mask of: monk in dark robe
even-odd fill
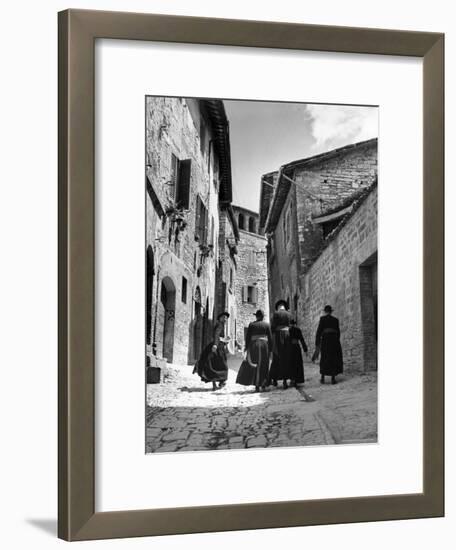
[[[297,325],[295,319],[292,319],[289,331],[291,351],[290,352],[290,371],[291,385],[295,387],[299,384],[304,383],[304,368],[301,350],[301,346],[306,356],[308,349],[301,330]]]
[[[236,383],[247,386],[251,385],[255,386],[255,391],[265,391],[268,382],[269,372],[269,358],[272,351],[272,336],[269,323],[264,320],[264,311],[258,310],[255,314],[257,320],[249,324],[246,336],[245,350],[247,354],[245,359],[242,363],[237,376]]]
[[[283,380],[283,388],[288,389],[287,379],[291,378],[290,371],[290,340],[289,331],[291,315],[288,311],[288,306],[287,302],[283,300],[279,300],[275,306],[275,312],[272,319],[271,327],[273,338],[273,358],[270,371],[270,380],[273,385],[277,386],[277,380]]]
[[[328,304],[324,309],[325,314],[320,319],[315,339],[316,353],[320,352],[320,367],[321,383],[325,384],[325,376],[331,376],[331,383],[336,385],[336,376],[343,372],[343,361],[342,350],[340,342],[340,331],[338,319],[332,315],[333,308]]]
[[[199,375],[203,382],[212,382],[212,387],[214,391],[225,386],[228,375],[227,350],[225,345],[229,340],[223,337],[225,324],[230,315],[227,311],[219,314],[213,330],[213,339],[203,350],[199,359],[195,365],[193,372]]]

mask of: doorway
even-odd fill
[[[152,313],[153,282],[154,273],[155,275],[154,266],[154,254],[151,246],[149,245],[147,249],[146,256],[146,343],[151,345]]]
[[[163,348],[162,355],[169,362],[173,362],[174,338],[175,312],[176,290],[174,283],[170,277],[166,277],[162,280],[161,287],[161,301],[163,312]]]
[[[195,291],[194,300],[194,322],[193,339],[193,343],[194,359],[197,360],[199,359],[202,350],[203,332],[203,318],[202,311],[201,292],[198,286]]]
[[[361,315],[363,343],[363,350],[364,370],[377,370],[377,339],[378,335],[377,288],[377,252],[376,252],[359,266],[360,295]]]

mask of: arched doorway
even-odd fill
[[[173,362],[174,335],[175,313],[175,309],[176,291],[174,283],[170,277],[166,277],[162,280],[161,287],[161,301],[163,312],[163,349],[162,354],[169,362]]]
[[[201,292],[198,286],[195,291],[194,298],[194,320],[193,343],[194,359],[197,360],[201,353],[202,348],[203,332],[203,326],[202,305]]]
[[[146,340],[147,344],[151,344],[152,314],[152,308],[153,286],[153,278],[155,273],[154,268],[154,254],[151,246],[149,245],[147,249],[146,256]]]

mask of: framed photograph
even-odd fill
[[[443,246],[444,38],[442,34],[68,9],[59,16],[59,537],[77,540],[279,527],[443,516],[444,511],[443,366]]]

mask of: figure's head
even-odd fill
[[[290,320],[290,325],[295,326],[297,323],[295,319],[294,318]]]
[[[331,314],[333,310],[333,309],[330,305],[326,305],[324,308],[324,312],[327,314]]]
[[[283,310],[288,310],[288,305],[286,301],[284,300],[278,300],[275,305],[275,309],[278,311]]]
[[[223,323],[225,323],[229,317],[230,316],[228,312],[225,311],[225,312],[220,313],[217,318],[217,320]]]
[[[255,314],[256,319],[260,321],[264,319],[264,312],[260,309],[258,309]]]

